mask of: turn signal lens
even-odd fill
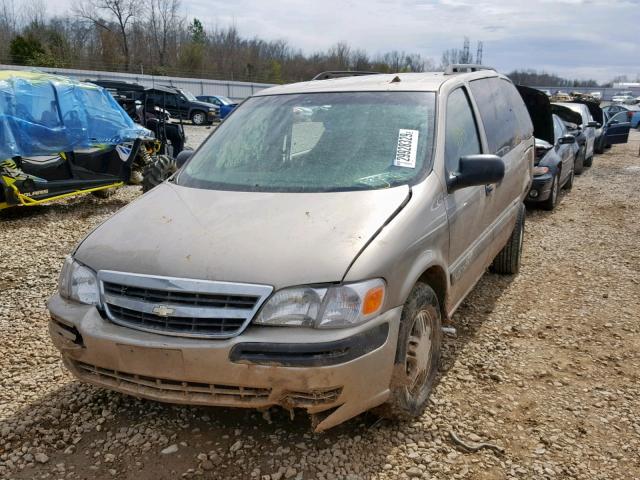
[[[369,290],[365,295],[363,302],[362,309],[362,314],[366,316],[376,313],[382,306],[384,298],[384,286],[379,286]]]

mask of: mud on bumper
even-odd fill
[[[392,309],[364,325],[347,330],[321,330],[269,327],[251,327],[239,336],[225,340],[186,339],[142,332],[116,325],[103,318],[95,307],[73,304],[55,295],[48,303],[51,314],[50,334],[70,371],[80,380],[137,397],[178,404],[255,408],[265,408],[278,405],[288,409],[302,408],[311,414],[327,413],[316,427],[318,431],[327,429],[382,403],[388,398],[401,308]]]

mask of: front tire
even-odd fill
[[[569,177],[565,183],[564,187],[563,187],[566,191],[570,191],[572,189],[574,181],[575,171],[575,166],[571,171],[569,175]]]
[[[425,283],[418,282],[413,288],[404,305],[401,316],[394,370],[390,386],[391,394],[389,401],[373,410],[381,416],[397,420],[410,419],[421,415],[426,406],[439,367],[442,335],[441,328],[441,313],[438,299],[434,290]]]
[[[157,155],[152,162],[145,166],[142,184],[143,192],[146,192],[150,190],[166,180],[177,171],[177,165],[175,159],[172,158],[166,155]]]
[[[591,167],[593,163],[593,153],[590,157],[585,159],[584,164],[585,167]]]
[[[586,152],[586,148],[582,147],[579,150],[575,160],[574,167],[574,171],[575,175],[579,175],[583,173],[584,169],[585,156]]]
[[[507,243],[494,259],[490,269],[495,273],[502,274],[517,274],[520,270],[523,245],[526,210],[522,204],[512,233]]]
[[[559,185],[559,173],[553,177],[551,191],[547,200],[542,203],[542,208],[548,211],[554,210],[557,205],[560,190]]]

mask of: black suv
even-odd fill
[[[199,100],[189,91],[174,87],[166,86],[156,86],[151,88],[147,89],[147,97],[153,100],[156,105],[168,111],[173,118],[189,119],[196,125],[210,124],[219,120],[219,116],[220,108],[216,105],[204,102]]]

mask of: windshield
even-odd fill
[[[190,187],[247,191],[273,191],[314,192],[386,188],[412,182],[430,165],[434,125],[435,94],[431,92],[341,92],[266,96],[250,98],[235,111],[201,147],[186,165],[177,179],[178,184]]]
[[[224,96],[217,96],[216,98],[224,105],[229,105],[235,103],[232,101],[228,98]]]
[[[189,91],[180,89],[179,91],[190,101],[198,101],[196,97]]]

